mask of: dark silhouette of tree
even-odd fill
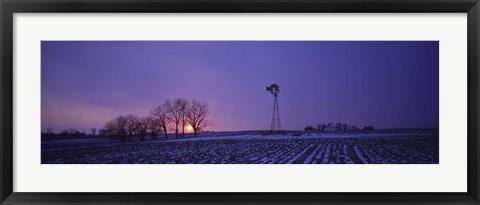
[[[51,127],[47,127],[49,128],[46,128],[46,132],[42,132],[41,134],[42,138],[43,136],[47,136],[51,137],[52,136],[56,136],[56,134],[54,133],[52,128]]]
[[[109,135],[115,136],[119,137],[121,142],[125,142],[127,139],[127,133],[128,135],[127,128],[128,117],[121,115],[119,116],[118,116],[114,119],[110,121],[105,124],[104,128]]]
[[[53,131],[54,130],[50,127],[49,126],[46,130],[46,134],[50,135],[54,134]]]
[[[175,138],[178,138],[179,130],[179,124],[180,124],[185,113],[187,102],[185,99],[177,99],[172,102],[174,103],[170,103],[167,109],[171,117],[171,121],[174,123]]]
[[[372,126],[364,126],[363,130],[366,131],[374,130],[374,127]]]
[[[64,136],[68,136],[69,134],[69,133],[68,129],[64,129],[58,134]]]
[[[335,129],[336,131],[340,131],[342,126],[342,124],[340,123],[336,123],[335,125]]]
[[[69,128],[68,131],[69,135],[74,136],[78,136],[82,134],[77,130],[73,128]]]
[[[180,120],[182,128],[182,138],[185,138],[185,127],[188,123],[187,120],[187,113],[188,109],[187,109],[189,105],[189,101],[185,99],[178,99],[175,101],[179,104],[180,110]]]
[[[99,135],[102,136],[103,136],[107,135],[107,131],[104,129],[100,129],[99,131]]]
[[[148,127],[149,132],[152,137],[152,139],[156,139],[156,138],[163,130],[159,123],[151,113],[150,116],[147,117],[147,121]]]
[[[119,137],[121,142],[131,141],[134,136],[138,136],[141,141],[145,140],[147,135],[151,134],[154,140],[162,131],[168,140],[168,130],[170,123],[174,123],[175,137],[179,139],[179,126],[182,125],[182,137],[185,137],[185,126],[188,125],[192,126],[195,138],[197,133],[202,131],[208,126],[214,124],[206,118],[209,112],[207,103],[193,100],[192,103],[185,99],[179,98],[172,102],[170,100],[166,100],[163,104],[154,108],[147,117],[139,117],[133,114],[120,115],[105,124],[104,128],[99,131],[101,135],[110,135],[115,137]],[[91,132],[94,136],[96,133],[96,128],[92,128]]]
[[[319,124],[317,127],[318,130],[320,131],[324,131],[327,126],[328,125],[323,124]]]
[[[193,100],[187,110],[187,122],[192,126],[194,133],[194,137],[196,137],[196,134],[201,131],[206,127],[212,124],[212,122],[207,119],[207,116],[209,112],[208,107],[206,103],[194,100]]]
[[[163,105],[158,106],[151,111],[151,114],[156,122],[159,124],[163,131],[165,135],[165,138],[168,139],[168,126],[171,121],[171,119],[170,114],[168,109],[171,105],[169,104],[171,104],[169,100],[166,100]]]
[[[136,115],[130,114],[128,114],[125,116],[127,120],[126,127],[126,128],[128,135],[128,141],[131,141],[133,136],[137,133],[135,133],[137,127],[138,121],[138,117]]]
[[[313,131],[314,129],[314,127],[312,126],[307,126],[303,129],[306,131]]]
[[[147,117],[139,117],[136,123],[136,127],[135,129],[137,134],[139,138],[139,140],[144,141],[147,134],[148,134],[149,124],[149,118]]]
[[[92,136],[95,136],[96,134],[96,128],[92,128],[91,131]]]

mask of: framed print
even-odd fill
[[[478,46],[478,1],[335,1],[161,1],[1,1],[2,23],[2,53],[1,204],[131,203],[188,204],[205,203],[286,204],[339,203],[479,204],[478,177]]]

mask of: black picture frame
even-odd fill
[[[0,111],[1,115],[0,132],[0,196],[1,204],[130,204],[147,203],[170,204],[310,204],[326,203],[345,204],[371,203],[420,204],[480,204],[479,197],[479,131],[478,127],[479,107],[479,51],[480,43],[479,29],[480,9],[479,0],[320,0],[83,0],[0,0],[1,18],[1,53],[0,57],[1,67],[1,104]],[[334,13],[346,12],[361,13],[369,12],[378,13],[411,13],[415,12],[438,13],[467,13],[468,35],[468,171],[467,193],[19,193],[13,192],[13,108],[15,104],[13,100],[13,13],[34,13],[32,12],[49,13],[74,13],[149,12],[166,12],[173,13],[196,12],[239,12],[243,13],[252,12],[283,13],[327,12]]]

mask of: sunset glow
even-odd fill
[[[439,114],[439,41],[386,41],[382,40],[362,41],[241,40],[225,41],[214,39],[210,41],[181,40],[137,41],[41,41],[41,100],[41,142],[33,140],[41,152],[41,164],[314,164],[439,164]],[[36,135],[26,136],[35,139]]]
[[[186,125],[185,128],[186,131],[189,132],[193,132],[193,127],[190,125]]]
[[[87,132],[92,128],[102,129],[106,122],[119,115],[129,113],[146,117],[153,108],[170,99],[182,98],[203,101],[209,105],[209,119],[216,123],[206,129],[216,131],[261,130],[270,129],[273,102],[272,95],[265,91],[265,87],[275,83],[281,86],[282,92],[278,98],[283,130],[303,130],[305,126],[339,122],[360,126],[372,125],[381,128],[438,127],[439,117],[439,41],[41,41],[41,131],[51,128],[56,132],[71,128]],[[185,132],[193,132],[192,127],[185,126]]]

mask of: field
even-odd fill
[[[252,132],[209,133],[197,138],[173,139],[167,140],[163,139],[127,142],[123,143],[107,138],[55,139],[42,139],[42,151],[41,158],[42,164],[439,164],[439,148],[438,129],[434,130],[384,131],[347,133],[301,133],[299,137],[297,133],[288,133],[273,135],[263,135],[259,132]]]

